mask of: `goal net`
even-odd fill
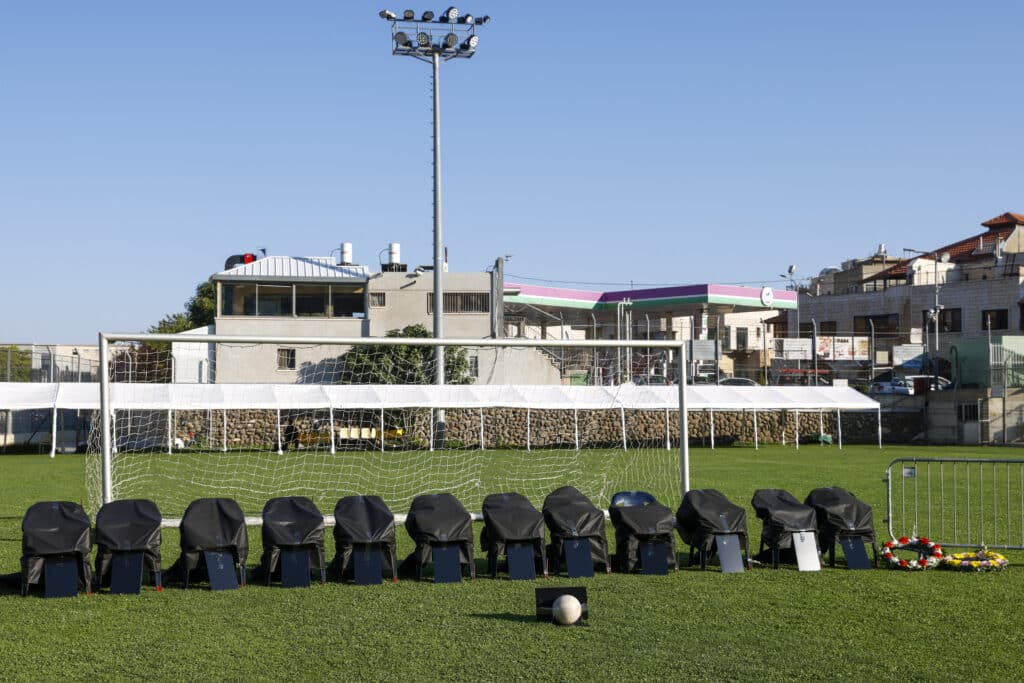
[[[306,340],[140,335],[121,336],[105,345],[107,383],[100,392],[106,418],[94,420],[87,459],[87,490],[93,511],[106,499],[149,498],[170,518],[179,516],[194,498],[233,497],[248,515],[257,516],[269,498],[290,495],[308,496],[327,513],[343,495],[379,494],[396,514],[405,512],[415,495],[449,491],[471,510],[479,510],[486,494],[518,491],[538,505],[555,488],[573,484],[602,508],[620,490],[645,489],[669,506],[677,506],[680,496],[679,389],[663,380],[675,360],[668,342],[651,342],[651,349],[604,343],[528,342],[524,340],[444,341],[445,384],[436,384],[436,343],[433,339],[327,340],[313,345]],[[638,374],[662,381],[632,382]]]

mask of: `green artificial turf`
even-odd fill
[[[482,578],[451,586],[405,581],[368,588],[334,583],[293,590],[252,585],[233,593],[169,587],[160,594],[147,587],[141,596],[82,595],[73,599],[21,598],[10,576],[0,586],[0,678],[11,680],[71,678],[178,680],[404,680],[816,680],[1021,678],[1024,625],[1020,596],[1024,590],[1024,553],[1008,552],[1012,565],[1001,573],[854,571],[838,568],[814,573],[758,568],[739,576],[685,568],[666,577],[615,575],[571,582],[563,577],[524,583]],[[692,450],[692,488],[717,488],[744,507],[756,488],[786,488],[799,498],[817,486],[842,485],[873,506],[880,538],[884,538],[885,468],[896,457],[1004,457],[1015,453],[990,449],[804,446],[800,449],[773,447]],[[0,573],[13,574],[19,569],[21,517],[29,505],[42,500],[85,500],[82,456],[0,456]],[[586,627],[559,627],[534,621],[533,588],[570,584],[588,587],[591,616]],[[163,551],[165,568],[178,556],[177,532],[165,529]],[[259,529],[250,529],[250,569],[260,561]],[[748,507],[748,529],[755,544],[762,524]],[[413,549],[406,532],[398,529],[400,558]],[[478,568],[483,569],[485,555],[477,550]],[[328,556],[334,556],[333,542],[328,534]]]

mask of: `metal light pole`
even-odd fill
[[[908,252],[920,255],[931,255],[933,262],[934,305],[931,311],[931,316],[934,326],[934,353],[935,359],[932,363],[935,388],[938,389],[938,370],[937,361],[939,354],[939,334],[941,306],[939,300],[940,285],[938,279],[938,262],[948,263],[950,259],[950,252],[943,252],[940,254],[935,250],[927,251],[904,248],[904,252]]]
[[[443,322],[444,312],[443,289],[444,256],[442,234],[439,70],[440,62],[458,58],[470,58],[475,54],[478,41],[475,28],[490,21],[488,16],[476,18],[468,14],[463,15],[456,7],[449,7],[436,18],[434,12],[424,11],[418,20],[413,10],[404,10],[401,17],[388,10],[382,10],[378,15],[392,24],[392,49],[394,55],[412,57],[432,64],[433,128],[433,249],[433,291],[433,334],[435,338],[443,338]],[[445,381],[444,347],[438,345],[435,349],[435,383],[441,386]]]
[[[801,339],[800,326],[799,293],[799,285],[795,275],[796,269],[796,265],[790,265],[787,270],[787,274],[780,274],[780,276],[790,282],[790,288],[797,294],[796,305],[796,332],[797,339]],[[797,368],[801,368],[799,355],[798,354],[797,363]]]

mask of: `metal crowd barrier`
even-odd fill
[[[972,548],[1024,549],[1024,459],[899,458],[891,462],[886,471],[887,501],[887,529],[892,539],[907,536],[925,537],[944,546]]]

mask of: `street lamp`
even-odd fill
[[[787,270],[786,274],[779,275],[790,282],[789,288],[793,290],[797,294],[796,301],[796,315],[797,339],[801,339],[800,324],[799,295],[799,286],[796,276],[795,278],[796,265],[790,265]],[[800,358],[798,351],[797,364],[797,368],[800,369]]]
[[[929,317],[933,321],[934,329],[934,346],[935,358],[937,361],[939,354],[939,337],[940,315],[942,308],[939,302],[939,295],[940,287],[938,279],[938,265],[940,261],[944,264],[950,262],[950,253],[945,251],[940,254],[935,250],[926,251],[904,248],[903,251],[925,256],[930,255],[933,261],[934,293],[934,303],[933,307],[929,312]],[[937,362],[933,362],[933,374],[936,387],[938,389],[938,371]]]
[[[468,14],[461,14],[457,7],[449,7],[436,18],[434,12],[426,11],[417,20],[414,10],[405,10],[400,17],[393,11],[383,10],[378,15],[392,24],[392,51],[394,55],[412,57],[433,64],[433,199],[434,203],[433,226],[433,290],[433,337],[443,339],[443,318],[444,314],[443,285],[444,258],[442,240],[439,69],[440,62],[458,58],[468,59],[475,55],[479,39],[476,34],[476,27],[490,21],[489,16],[475,18]],[[445,383],[444,346],[436,346],[435,351],[435,381],[439,386]]]

